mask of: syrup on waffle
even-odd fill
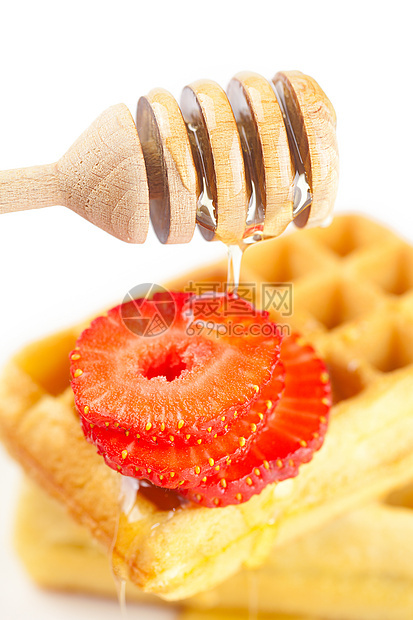
[[[292,283],[294,292],[292,314],[273,309],[274,318],[303,333],[325,358],[332,377],[335,405],[325,445],[310,464],[302,466],[299,477],[270,486],[244,505],[220,509],[188,508],[161,510],[156,499],[137,494],[136,509],[141,518],[131,522],[122,515],[114,553],[123,577],[130,579],[146,590],[174,601],[211,588],[243,567],[260,565],[274,544],[280,545],[359,505],[409,481],[413,467],[413,427],[410,418],[413,402],[411,386],[413,375],[413,249],[380,225],[358,216],[337,217],[329,229],[304,231],[259,245],[246,252],[242,280],[257,284]],[[10,362],[0,383],[0,433],[10,451],[47,491],[66,504],[75,519],[87,525],[94,537],[109,550],[119,517],[119,476],[101,463],[92,446],[85,442],[73,409],[67,357],[81,328],[75,327],[26,348]],[[188,280],[226,280],[226,265],[216,265],[171,283],[170,288],[186,287]]]

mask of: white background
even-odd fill
[[[125,102],[134,114],[138,98],[157,85],[168,89],[178,98],[184,85],[203,76],[217,80],[224,87],[236,72],[249,68],[270,78],[279,69],[298,69],[315,77],[336,106],[342,177],[335,211],[354,210],[375,216],[413,240],[412,159],[412,60],[410,3],[406,1],[379,2],[263,1],[173,1],[51,2],[1,2],[0,6],[0,170],[55,161],[100,112],[114,103]],[[63,207],[0,216],[0,364],[23,343],[78,320],[107,304],[119,302],[127,290],[140,282],[158,282],[199,263],[224,255],[224,248],[204,241],[197,235],[190,245],[162,247],[152,234],[147,244],[132,247],[105,234]],[[118,605],[39,592],[29,582],[12,552],[10,541],[18,471],[0,448],[1,493],[0,508],[0,610],[4,620],[21,619],[120,618]],[[153,618],[147,610],[130,608],[130,618]]]

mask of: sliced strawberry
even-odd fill
[[[264,428],[255,438],[248,452],[239,458],[233,458],[229,466],[210,476],[197,487],[182,491],[183,495],[204,506],[213,507],[241,503],[248,500],[252,495],[257,494],[269,483],[296,476],[300,465],[311,460],[313,453],[321,447],[327,427],[327,420],[330,407],[330,387],[325,365],[316,355],[311,346],[302,344],[299,336],[292,336],[283,340],[281,348],[281,359],[286,371],[284,392],[274,412],[269,418]],[[263,399],[271,390],[271,384],[264,388],[262,395]]]
[[[192,446],[182,444],[178,446],[158,442],[157,437],[148,440],[128,431],[97,426],[82,419],[83,430],[88,439],[95,444],[109,466],[127,476],[146,479],[163,488],[185,488],[198,485],[205,476],[213,474],[229,464],[233,458],[238,459],[247,452],[255,436],[264,426],[268,418],[273,412],[284,388],[284,373],[281,363],[279,369],[272,375],[271,388],[266,390],[266,399],[261,395],[249,411],[241,417],[237,417],[227,432],[223,435],[216,436],[211,443],[206,443],[201,440]],[[267,398],[270,391],[271,399]]]
[[[113,308],[106,316],[99,317],[81,335],[71,356],[72,387],[77,408],[86,423],[113,430],[122,429],[151,443],[156,436],[158,444],[196,445],[200,438],[203,443],[212,441],[215,434],[225,434],[235,420],[243,417],[258,398],[263,387],[269,382],[279,355],[280,339],[275,326],[269,321],[267,313],[258,312],[246,301],[235,296],[207,295],[199,297],[189,294],[170,294],[170,302],[161,318],[157,314],[160,303],[167,303],[163,296],[155,295],[152,300],[142,299]],[[166,317],[169,327],[159,333],[141,331],[144,325],[156,325]]]

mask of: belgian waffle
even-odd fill
[[[300,614],[296,619],[319,618],[335,620],[410,620],[413,613],[413,572],[411,562],[413,551],[413,485],[385,498],[382,502],[373,502],[335,520],[324,527],[274,550],[265,564],[253,571],[242,571],[216,588],[185,601],[185,608],[193,610],[184,620],[216,620],[221,617],[227,620],[247,618],[251,606],[274,620],[279,619],[274,614]],[[15,524],[15,538],[18,552],[29,574],[40,585],[48,588],[115,597],[116,590],[107,555],[85,529],[74,522],[67,514],[62,506],[34,484],[26,481],[21,494]],[[153,603],[160,601],[128,583],[127,602]],[[204,613],[197,609],[212,610]],[[233,616],[227,610],[235,610]]]
[[[303,231],[258,245],[246,253],[243,280],[260,286],[292,283],[294,308],[269,308],[277,320],[289,328],[300,331],[326,359],[331,374],[335,404],[325,444],[310,464],[302,465],[299,477],[272,485],[243,505],[214,509],[179,506],[175,499],[170,506],[161,506],[159,498],[138,492],[132,518],[127,518],[120,509],[120,477],[103,463],[81,434],[70,389],[67,357],[81,328],[77,326],[26,348],[7,365],[0,386],[0,432],[9,450],[49,493],[65,503],[74,518],[88,527],[94,537],[109,550],[113,544],[113,560],[119,574],[147,590],[171,600],[182,599],[215,586],[242,568],[260,565],[274,544],[281,545],[363,503],[383,495],[413,478],[413,425],[410,419],[413,402],[412,382],[413,374],[413,249],[381,225],[357,216],[338,217],[329,229]],[[189,281],[224,281],[227,266],[220,264],[178,280],[172,286],[182,288]],[[258,301],[265,306],[265,290]]]

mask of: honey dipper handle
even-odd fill
[[[0,214],[40,208],[60,204],[60,195],[59,186],[56,174],[56,164],[45,165],[4,171],[0,172]]]
[[[143,243],[147,236],[149,224],[149,201],[147,177],[144,159],[135,124],[127,107],[123,104],[117,104],[104,111],[83,133],[60,159],[54,164],[0,172],[0,214],[57,205],[65,206],[95,225],[124,241],[132,243]]]

